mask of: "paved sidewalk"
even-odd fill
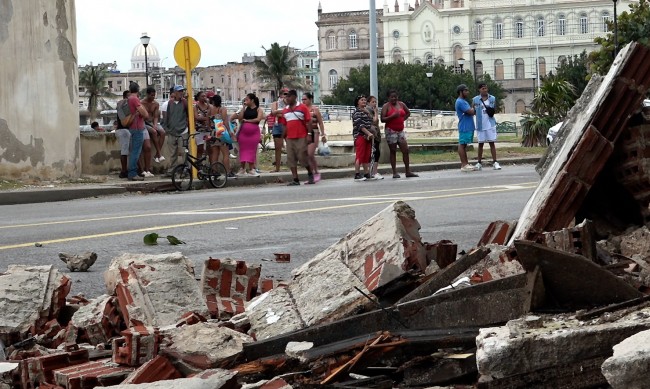
[[[67,186],[51,186],[32,189],[21,189],[0,191],[0,205],[24,204],[63,201],[84,198],[120,194],[131,192],[162,192],[175,190],[170,178],[156,177],[139,182],[133,182],[118,178],[117,175],[110,175],[104,183],[79,184]],[[285,183],[291,181],[291,173],[287,170],[277,173],[262,173],[260,177],[240,177],[236,179],[229,179],[225,188],[219,189],[214,189],[206,182],[194,179],[193,186],[195,190],[206,188],[210,190],[222,190],[230,187],[249,186]],[[420,172],[443,170],[459,169],[459,162],[444,162],[436,163],[411,165],[411,171]],[[320,169],[322,179],[354,178],[354,168],[340,168],[338,169]],[[531,157],[499,159],[501,166],[520,164],[536,164],[541,156],[531,156]],[[299,169],[301,180],[305,181],[307,177],[304,169]],[[387,172],[390,168],[385,165],[381,165],[380,172]],[[398,170],[403,173],[403,165]]]

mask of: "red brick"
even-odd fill
[[[478,243],[478,247],[492,244],[505,245],[510,238],[514,229],[516,225],[516,221],[512,222],[502,221],[501,220],[492,222],[484,232]]]
[[[261,267],[259,265],[249,266],[243,261],[236,261],[228,259],[223,260],[219,259],[210,258],[204,265],[202,276],[202,292],[205,298],[210,315],[214,318],[227,319],[236,313],[243,312],[244,301],[248,301],[257,295]]]
[[[39,383],[55,383],[54,378],[54,370],[65,367],[82,364],[88,361],[88,351],[84,349],[68,353],[62,352],[55,354],[46,355],[25,359],[21,361],[21,383],[23,389],[31,389],[37,387]]]
[[[149,383],[158,381],[182,378],[181,374],[171,363],[167,358],[159,355],[144,364],[128,376],[122,384],[136,384]]]
[[[130,328],[121,332],[122,337],[113,339],[113,354],[112,361],[119,364],[131,366],[139,366],[154,358],[158,353],[162,336],[157,328],[138,326],[139,327]]]
[[[54,370],[55,383],[62,386],[66,389],[91,389],[97,386],[107,386],[120,384],[134,369],[130,367],[120,366],[113,363],[108,359],[90,362],[74,366]]]
[[[442,240],[432,244],[425,244],[426,255],[428,263],[435,262],[441,270],[443,269],[456,260],[457,252],[457,245],[448,240]]]
[[[274,253],[275,258],[276,262],[285,263],[291,262],[290,261],[290,254],[288,253]]]

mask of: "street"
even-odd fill
[[[11,264],[45,265],[50,263],[73,279],[72,295],[83,293],[88,297],[95,297],[105,292],[102,274],[114,257],[124,252],[154,254],[180,251],[195,262],[197,279],[201,271],[201,262],[209,257],[241,259],[255,263],[262,263],[262,276],[288,280],[292,269],[305,262],[394,201],[403,200],[415,209],[423,240],[429,242],[447,239],[457,243],[460,251],[473,248],[490,221],[517,219],[539,179],[532,165],[505,166],[501,171],[486,170],[467,174],[456,170],[421,172],[419,178],[362,182],[355,182],[351,179],[325,180],[315,185],[288,187],[281,185],[268,185],[205,190],[181,193],[129,194],[62,202],[1,206],[0,272]],[[98,254],[98,259],[88,273],[71,273],[58,258],[59,251],[76,254],[91,250]],[[159,233],[158,246],[148,246],[143,243],[143,236],[152,232]],[[292,256],[289,264],[271,262],[275,253],[288,253]],[[173,247],[167,242],[166,235],[173,235],[187,243]]]

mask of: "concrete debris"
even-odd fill
[[[237,383],[237,372],[220,369],[210,369],[203,372],[192,377],[153,382],[154,383],[132,384],[124,384],[113,386],[109,386],[106,388],[117,389],[235,389],[239,387]]]
[[[613,355],[604,362],[602,366],[602,372],[610,386],[615,389],[642,389],[648,387],[648,373],[650,365],[650,330],[640,332],[624,340],[613,347]]]
[[[91,301],[88,304],[80,307],[73,315],[70,324],[78,330],[78,342],[88,342],[94,345],[98,345],[108,342],[112,337],[116,335],[121,323],[121,317],[117,309],[117,300],[115,296],[103,295]]]
[[[112,344],[112,361],[121,365],[134,366],[139,366],[151,360],[158,354],[162,340],[163,339],[158,328],[150,327],[137,326],[121,332],[122,337],[113,339]]]
[[[622,237],[620,243],[620,252],[623,256],[630,257],[637,255],[647,260],[650,260],[650,230],[646,225]]]
[[[20,364],[13,362],[0,362],[0,389],[11,389],[13,384],[13,374],[15,374]]]
[[[206,300],[211,317],[223,320],[227,320],[234,315],[244,313],[245,303],[257,295],[258,287],[261,271],[261,265],[247,264],[243,261],[237,261],[230,259],[216,259],[210,258],[204,262],[201,278],[201,290]]]
[[[572,228],[564,228],[560,231],[544,232],[544,242],[547,247],[556,249],[575,254],[580,255],[594,262],[597,260],[597,256],[595,234],[592,221],[586,220]]]
[[[510,247],[493,244],[485,246],[490,251],[476,263],[468,267],[458,278],[469,277],[472,283],[477,283],[500,279],[511,276],[525,273],[525,272],[520,262],[516,260],[515,254]]]
[[[58,255],[61,260],[66,264],[69,270],[73,272],[78,271],[86,272],[94,263],[97,259],[97,254],[94,252],[86,252],[82,254],[77,254],[59,253]]]
[[[303,357],[303,353],[308,350],[312,349],[314,346],[314,342],[288,342],[285,350],[285,354],[291,358],[302,359]]]

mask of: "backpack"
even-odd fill
[[[129,128],[133,121],[135,116],[130,110],[127,100],[124,100],[117,104],[117,113],[119,122],[123,128]]]

